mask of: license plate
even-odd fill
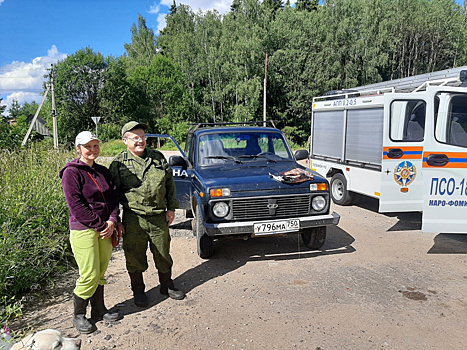
[[[288,232],[298,231],[300,227],[300,222],[297,218],[292,220],[286,220],[269,222],[259,223],[254,223],[254,235],[258,236],[263,235],[269,235]]]

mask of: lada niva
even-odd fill
[[[186,210],[187,217],[194,217],[192,224],[193,232],[197,239],[197,252],[201,258],[209,258],[214,252],[214,241],[223,238],[238,238],[247,239],[261,236],[300,233],[304,244],[311,249],[320,249],[325,242],[327,226],[339,224],[339,214],[330,213],[330,197],[328,180],[296,162],[308,158],[308,151],[300,150],[293,153],[283,132],[274,127],[254,126],[235,123],[216,124],[208,123],[192,125],[188,132],[184,152],[178,145],[173,138],[167,135],[147,134],[148,137],[169,137],[179,148],[181,156],[170,156],[169,161],[175,180],[180,208]]]

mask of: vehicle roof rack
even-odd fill
[[[426,90],[428,86],[467,86],[467,66],[460,67],[412,76],[378,83],[355,87],[350,90],[335,90],[328,92],[325,96],[321,96],[313,98],[313,101],[355,97],[373,94],[381,94],[385,92],[414,92]]]
[[[255,121],[237,122],[233,122],[211,123],[188,123],[190,124],[187,124],[191,126],[188,132],[192,132],[202,127],[224,126],[234,125],[241,126],[260,125],[264,124],[269,123],[273,126],[272,127],[276,128],[274,121],[275,120],[268,120],[266,121]]]
[[[361,92],[387,90],[389,89],[395,92],[414,92],[424,90],[427,86],[434,85],[459,86],[461,82],[461,75],[465,74],[463,71],[467,70],[467,66],[460,67],[422,74],[373,84],[352,88],[352,90],[356,90]]]

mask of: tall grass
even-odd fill
[[[31,148],[9,151],[0,149],[0,323],[12,315],[8,312],[21,293],[52,276],[63,268],[71,255],[68,246],[68,211],[62,190],[58,173],[67,161],[73,158],[73,154],[48,150],[43,146],[32,144]]]

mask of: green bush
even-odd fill
[[[98,135],[99,139],[103,141],[107,141],[117,139],[121,139],[121,129],[122,127],[118,125],[108,123],[106,124],[98,125]]]
[[[117,139],[119,140],[114,140],[107,142],[101,142],[100,145],[100,156],[103,157],[114,157],[122,151],[126,149],[126,145],[124,143],[121,139]]]
[[[65,266],[71,256],[68,240],[68,210],[62,190],[58,173],[67,161],[73,158],[72,154],[49,150],[39,144],[33,144],[28,148],[9,151],[0,149],[0,219],[0,305],[0,320],[5,317],[5,313],[12,314],[6,306],[11,306],[22,293],[51,277]]]

